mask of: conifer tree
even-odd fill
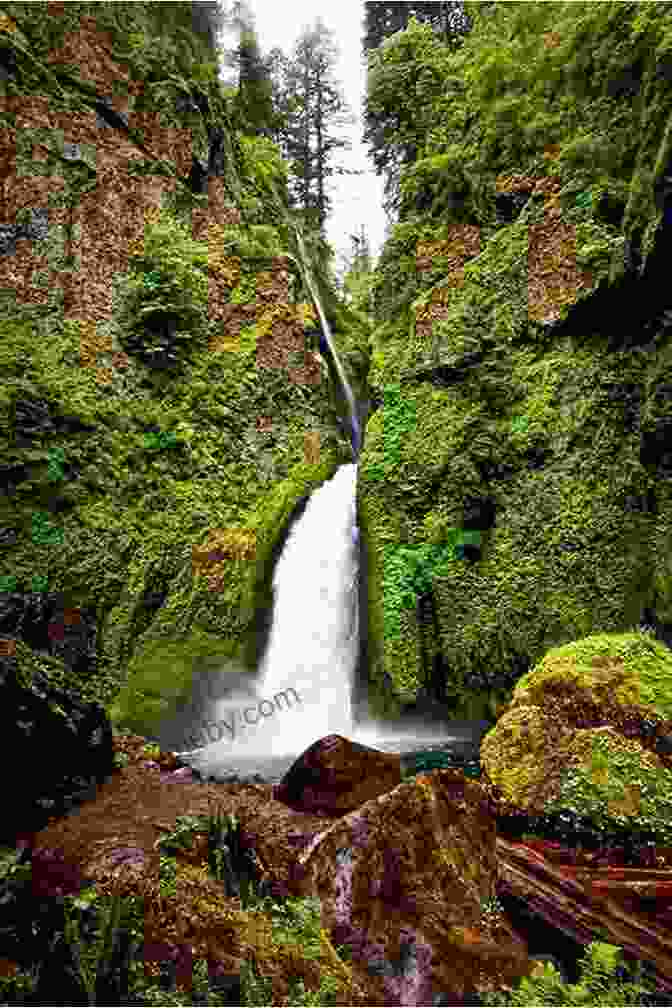
[[[353,121],[334,75],[336,52],[329,29],[318,19],[312,28],[306,29],[300,38],[291,57],[283,57],[279,50],[273,50],[267,62],[273,85],[274,105],[277,116],[274,135],[290,164],[290,190],[295,203],[308,221],[313,221],[322,231],[332,203],[327,190],[328,179],[333,175],[362,174],[334,164],[334,156],[337,151],[351,149],[351,142],[335,132]]]

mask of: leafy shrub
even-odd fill
[[[641,999],[650,993],[642,982],[642,969],[639,963],[632,980],[624,980],[627,971],[619,963],[623,951],[607,942],[591,942],[582,961],[582,974],[578,984],[565,984],[552,965],[545,963],[541,975],[522,979],[517,988],[509,994],[497,992],[482,995],[483,1004],[491,1005],[532,1006],[541,1005],[589,1005],[604,1008],[615,1005],[624,1006],[656,1003]]]
[[[152,367],[175,367],[187,356],[191,344],[205,337],[208,329],[208,300],[207,247],[191,238],[185,225],[166,210],[155,214],[146,227],[143,247],[131,249],[130,270],[120,281],[116,319],[120,341],[125,350]]]
[[[190,849],[196,833],[208,833],[208,865],[213,878],[223,883],[227,897],[240,897],[243,908],[256,903],[264,890],[263,885],[258,892],[256,885],[258,880],[257,863],[253,849],[245,844],[237,818],[232,815],[224,816],[220,812],[206,816],[179,816],[174,831],[156,841],[156,845],[167,855]],[[167,884],[172,884],[174,875],[173,866],[166,863]],[[167,863],[173,858],[166,858]]]
[[[231,227],[221,229],[221,249],[227,256],[238,256],[243,259],[263,259],[279,256],[283,251],[279,237],[275,229],[268,225],[254,224],[246,229]]]

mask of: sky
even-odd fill
[[[355,120],[352,126],[341,128],[336,135],[351,140],[351,151],[342,150],[335,153],[334,164],[352,170],[364,170],[365,174],[358,176],[333,176],[327,189],[334,205],[326,227],[327,238],[336,251],[334,266],[338,273],[343,266],[343,256],[351,254],[352,246],[349,236],[365,228],[374,260],[379,254],[385,238],[387,219],[382,207],[384,178],[376,175],[364,141],[363,102],[365,91],[365,67],[362,57],[362,42],[364,18],[364,0],[251,0],[247,0],[254,14],[257,37],[263,56],[277,45],[289,56],[305,26],[313,25],[318,16],[331,31],[338,58],[333,75]],[[231,42],[223,32],[222,40],[227,49]]]

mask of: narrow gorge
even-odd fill
[[[385,176],[389,224],[377,262],[361,256],[339,280],[325,229],[327,203],[307,199],[310,159],[287,154],[311,121],[297,96],[277,87],[278,49],[262,61],[251,23],[237,4],[239,82],[224,83],[219,4],[5,3],[0,9],[0,736],[10,774],[0,830],[0,1001],[9,1004],[672,1004],[672,309],[672,11],[655,3],[465,3],[364,5],[364,132],[376,174]]]

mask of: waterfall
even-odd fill
[[[269,638],[256,681],[241,688],[240,682],[210,709],[208,725],[219,726],[212,742],[195,750],[176,750],[180,755],[194,757],[205,771],[254,756],[273,757],[295,756],[322,737],[337,733],[364,744],[396,751],[398,740],[409,735],[403,730],[394,732],[395,744],[390,743],[384,724],[373,721],[354,724],[351,706],[351,694],[359,650],[358,531],[356,520],[356,464],[342,464],[332,478],[313,492],[303,513],[291,529],[273,576],[273,613]],[[421,736],[413,730],[411,737],[417,739]]]
[[[308,259],[302,237],[298,228],[294,226],[299,251],[302,263],[306,283],[317,309],[325,342],[335,366],[342,389],[348,404],[350,416],[351,442],[354,460],[358,458],[361,446],[361,434],[353,394],[333,343],[331,331],[311,275]]]
[[[341,465],[332,478],[313,492],[302,515],[291,530],[273,575],[273,612],[269,639],[255,684],[239,679],[208,711],[207,738],[196,747],[173,749],[180,755],[195,760],[206,774],[225,764],[249,757],[294,757],[325,735],[338,734],[368,745],[395,750],[402,731],[391,744],[382,723],[369,720],[357,726],[352,719],[351,696],[359,649],[359,626],[358,531],[356,517],[357,460],[361,446],[361,434],[354,398],[340,361],[315,287],[300,232],[295,229],[306,280],[318,312],[323,332],[321,344],[330,353],[349,411],[353,463]],[[224,664],[217,675],[224,684],[227,670]]]

